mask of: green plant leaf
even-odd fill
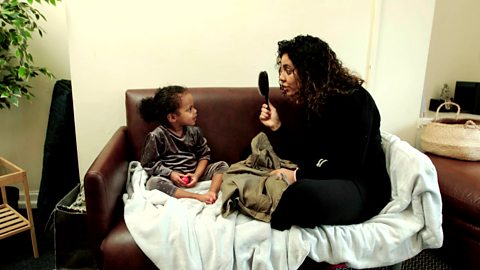
[[[22,66],[22,68],[21,66],[18,70],[18,75],[21,79],[26,80],[27,78],[27,70],[26,68]]]
[[[10,96],[9,102],[10,100],[10,104],[15,105],[13,106],[18,107],[19,103],[19,101],[17,97],[16,96],[12,96],[11,98]]]
[[[21,88],[17,86],[17,87],[14,88],[12,92],[12,95],[10,96],[14,96],[20,98],[22,93],[21,90]]]
[[[31,39],[32,38],[30,32],[31,31],[22,30],[22,37],[23,35],[26,39],[30,38]]]
[[[45,16],[37,9],[33,5],[34,3],[54,5],[62,0],[0,0],[0,109],[9,108],[12,106],[18,106],[20,98],[25,98],[28,100],[35,96],[29,90],[33,87],[27,83],[30,78],[39,75],[43,75],[54,79],[54,75],[46,68],[36,66],[33,58],[29,51],[28,42],[32,37],[32,33],[37,32],[42,38],[45,31],[37,24],[41,20],[46,20]]]

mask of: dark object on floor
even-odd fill
[[[439,185],[442,196],[443,210],[443,228],[445,240],[443,246],[440,250],[447,260],[461,269],[477,269],[480,264],[480,176],[480,162],[466,161],[442,157],[428,153],[427,154],[435,166],[437,171]]]
[[[61,200],[57,204],[54,211],[54,220],[55,260],[56,269],[95,269],[96,267],[94,256],[89,244],[87,232],[87,217],[86,212],[69,208],[77,199],[80,189],[80,183]]]
[[[44,153],[42,175],[37,205],[39,212],[39,219],[37,224],[40,228],[44,228],[49,217],[54,208],[56,203],[80,182],[78,164],[76,142],[73,107],[71,82],[68,80],[60,80],[56,82],[53,90],[47,132],[44,147]]]

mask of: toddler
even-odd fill
[[[146,185],[147,190],[157,189],[176,198],[193,198],[211,205],[216,201],[222,181],[223,174],[228,168],[228,163],[221,161],[209,164],[210,156],[210,149],[205,138],[202,134],[201,129],[196,125],[197,113],[192,95],[186,88],[179,86],[168,86],[159,88],[153,97],[146,98],[141,101],[139,109],[142,118],[147,122],[158,122],[159,126],[149,133],[145,140],[140,162],[149,176]],[[201,180],[212,180],[208,193],[202,194],[190,192],[183,189],[193,187]]]

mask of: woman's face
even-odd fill
[[[286,53],[281,56],[279,71],[279,76],[280,88],[283,94],[291,98],[295,98],[298,94],[300,87],[300,83],[298,79],[298,74],[293,64],[288,55]]]

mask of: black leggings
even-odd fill
[[[291,185],[285,190],[275,211],[273,212],[271,220],[271,227],[275,229],[282,230],[289,229],[292,225],[296,225],[306,228],[312,228],[319,225],[340,225],[356,223],[362,221],[362,216],[365,210],[365,201],[361,194],[358,186],[353,180],[334,179],[324,180],[306,179],[302,179]]]

